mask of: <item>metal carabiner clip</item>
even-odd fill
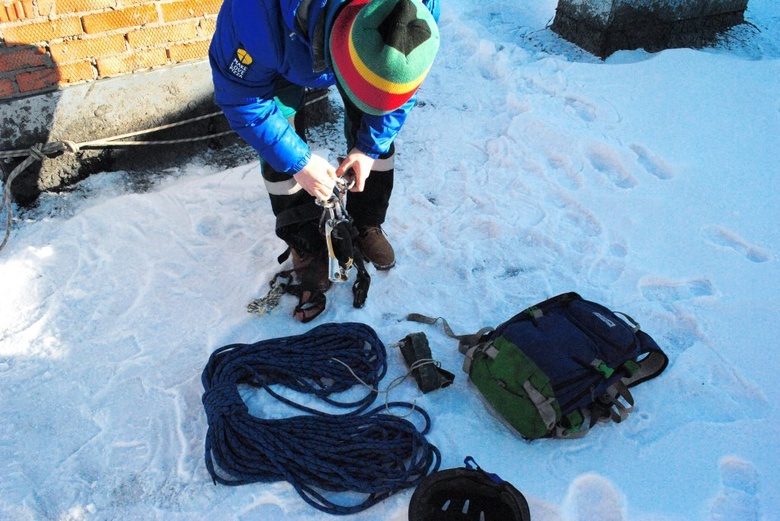
[[[324,209],[320,221],[320,229],[325,237],[329,262],[328,273],[329,280],[336,282],[347,282],[349,275],[349,271],[353,264],[353,259],[349,258],[345,263],[340,262],[337,256],[333,241],[333,231],[341,224],[350,220],[344,207],[346,192],[353,184],[342,178],[336,178],[333,193],[326,201],[317,200],[316,203]]]

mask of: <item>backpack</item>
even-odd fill
[[[576,293],[568,292],[548,299],[524,310],[495,328],[486,328],[472,335],[454,335],[444,320],[445,331],[460,342],[459,349],[465,356],[463,370],[488,404],[501,418],[526,439],[581,437],[599,421],[622,422],[633,408],[634,401],[629,388],[659,375],[668,365],[668,358],[654,340],[639,328],[639,324],[626,314],[613,312],[601,304],[586,300]],[[436,321],[422,315],[413,314],[408,319],[431,324]]]

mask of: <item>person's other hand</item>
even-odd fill
[[[323,201],[327,200],[332,195],[335,184],[336,170],[325,158],[313,153],[304,168],[293,176],[298,184],[308,193],[317,199]]]
[[[375,160],[355,148],[353,148],[339,166],[335,173],[339,178],[351,171],[351,175],[354,175],[355,184],[350,190],[354,192],[362,192],[365,187],[365,183],[373,167]]]

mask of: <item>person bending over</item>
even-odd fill
[[[324,293],[330,287],[325,239],[318,228],[322,209],[315,200],[326,201],[333,192],[336,177],[349,176],[354,183],[347,197],[347,209],[358,231],[357,246],[377,270],[388,270],[395,265],[395,254],[382,229],[393,188],[395,139],[415,103],[416,92],[431,67],[439,45],[437,0],[225,0],[219,13],[209,55],[217,105],[222,109],[231,127],[261,155],[261,170],[276,220],[276,235],[288,244],[301,291],[294,317],[306,323],[325,309]],[[345,106],[344,131],[347,147],[346,156],[336,168],[307,146],[304,97],[307,89],[325,89],[335,84]]]

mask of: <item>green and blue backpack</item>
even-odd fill
[[[449,335],[459,340],[459,350],[465,355],[464,369],[472,383],[492,409],[524,438],[531,440],[545,437],[562,438],[582,436],[599,421],[623,421],[633,408],[634,400],[629,389],[660,374],[668,364],[668,358],[655,341],[629,316],[615,312],[598,303],[586,300],[576,293],[570,292],[546,300],[524,310],[495,328],[486,328],[472,335],[455,335],[444,320],[444,326]],[[432,323],[438,320],[412,313],[408,318],[419,322]]]

